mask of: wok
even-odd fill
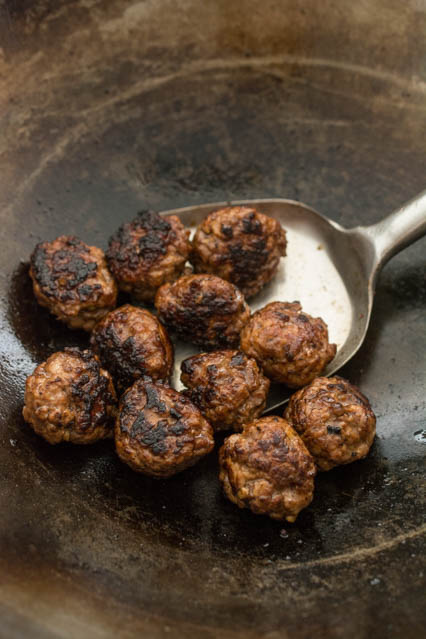
[[[224,200],[283,198],[304,201],[346,228],[373,224],[424,187],[426,7],[423,0],[353,2],[349,0],[215,1],[45,0],[16,2],[7,0],[0,7],[0,185],[1,252],[0,257],[0,503],[0,636],[5,637],[258,637],[420,637],[424,626],[424,485],[423,476],[425,412],[425,240],[421,240],[388,263],[379,277],[370,325],[362,348],[340,372],[367,393],[378,416],[378,436],[368,459],[318,476],[314,502],[293,525],[283,525],[238,509],[220,495],[215,454],[170,481],[156,481],[136,475],[117,460],[110,441],[92,447],[50,446],[31,432],[20,417],[25,377],[50,353],[68,344],[86,344],[87,336],[66,330],[34,302],[27,273],[29,254],[37,241],[72,232],[104,248],[111,233],[140,208],[168,209]]]

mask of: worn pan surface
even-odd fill
[[[87,241],[104,247],[112,230],[145,206],[163,210],[209,201],[272,197],[299,198],[347,227],[374,222],[424,187],[426,116],[425,92],[426,6],[424,0],[354,2],[346,0],[241,1],[230,2],[95,0],[6,2],[0,3],[0,353],[0,637],[8,637],[256,637],[420,637],[424,626],[424,523],[425,333],[426,326],[425,243],[424,239],[395,258],[382,273],[366,343],[342,373],[367,393],[378,415],[378,437],[368,460],[319,476],[315,500],[294,525],[284,525],[240,511],[222,497],[216,477],[216,454],[170,481],[154,481],[137,475],[118,462],[110,442],[93,447],[49,446],[34,435],[21,419],[24,380],[38,362],[63,345],[87,343],[85,334],[71,334],[34,303],[27,274],[27,259],[36,241],[75,232]]]

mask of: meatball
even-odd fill
[[[98,355],[103,366],[110,372],[119,391],[125,390],[137,379],[144,376],[148,376],[153,380],[168,382],[170,378],[174,361],[172,345],[166,331],[157,318],[148,311],[127,304],[111,312],[98,323],[92,332],[91,341],[92,348]]]
[[[117,412],[115,391],[109,373],[101,368],[98,358],[89,350],[81,350],[77,348],[67,348],[63,351],[56,352],[36,368],[32,375],[27,378],[26,383],[23,417],[29,423],[36,433],[53,445],[63,441],[79,444],[89,444],[113,435],[114,420]]]
[[[87,331],[91,331],[96,322],[116,306],[117,286],[108,269],[103,251],[93,246],[89,246],[74,236],[61,236],[50,242],[42,242],[37,245],[31,256],[29,273],[33,282],[33,289],[38,302],[71,328],[76,329],[81,328]]]
[[[165,284],[159,290],[155,300],[155,304],[160,318],[164,324],[174,330],[179,337],[210,350],[217,348],[234,347],[238,345],[241,329],[250,317],[250,312],[242,294],[234,285],[218,277],[211,275],[198,274],[184,276],[172,284]]]
[[[345,380],[337,376],[328,378],[324,377],[317,378],[308,386],[298,391],[291,397],[285,412],[285,417],[301,437],[320,469],[326,471],[338,465],[345,464],[364,458],[368,453],[374,439],[376,419],[368,400],[359,389]]]
[[[233,206],[210,213],[198,228],[193,239],[193,249],[190,258],[197,273],[213,273],[235,284],[247,298],[257,294],[274,276],[278,268],[281,256],[286,255],[286,234],[278,221],[259,212],[255,208],[243,206]]]
[[[291,388],[298,388],[307,384],[319,375],[336,354],[336,344],[329,344],[327,326],[321,318],[314,318],[303,312],[300,303],[273,302],[254,313],[244,328],[241,334],[241,350],[250,356],[255,358],[267,377],[276,382],[285,384]]]
[[[219,453],[220,471],[219,477],[226,495],[230,500],[241,508],[247,507],[256,514],[266,514],[275,519],[284,519],[294,523],[300,511],[312,501],[316,470],[314,461],[300,438],[286,420],[275,416],[271,416],[256,420],[245,427],[242,433],[234,434],[226,439]]]
[[[261,372],[255,360],[236,350],[223,350],[210,353],[205,353],[188,358],[181,363],[181,382],[190,389],[184,392],[200,409],[203,414],[216,431],[232,429],[236,431],[242,430],[243,426],[260,416],[265,408],[270,382]]]
[[[191,246],[189,239],[189,234],[178,217],[174,216],[163,217],[152,211],[142,211],[133,221],[123,224],[111,238],[106,255],[109,267],[116,279],[120,289],[134,295],[136,299],[144,301],[153,301],[157,290],[162,284],[176,280],[182,273],[190,252]]]
[[[122,396],[115,427],[116,450],[120,458],[134,470],[155,477],[169,477],[193,465],[212,450],[214,444],[212,428],[197,408],[185,396],[168,386],[139,379]]]

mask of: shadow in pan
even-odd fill
[[[88,347],[88,337],[87,333],[77,330],[72,331],[50,314],[48,310],[39,305],[34,295],[31,278],[29,276],[29,263],[21,263],[13,273],[8,293],[8,301],[7,316],[10,324],[17,338],[36,361],[41,362],[54,352],[70,346]]]
[[[70,346],[76,346],[86,349],[89,345],[89,334],[80,330],[72,330],[58,320],[45,308],[39,305],[34,295],[31,278],[28,273],[30,263],[21,263],[17,269],[13,272],[7,298],[7,317],[14,333],[25,348],[37,362],[41,362],[54,352]],[[120,293],[117,302],[118,307],[128,302],[128,296]]]

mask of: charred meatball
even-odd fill
[[[291,388],[298,388],[307,384],[319,375],[336,354],[336,344],[329,344],[327,326],[321,318],[314,318],[303,312],[300,303],[272,302],[253,314],[241,333],[241,350],[250,356],[255,358],[267,377],[276,382],[285,384]]]
[[[294,394],[291,398],[285,412],[285,417],[301,437],[321,470],[329,470],[338,465],[350,463],[366,456],[374,440],[376,419],[369,402],[359,389],[345,380],[337,376],[328,378],[320,377],[314,380],[310,385]]]
[[[116,414],[116,396],[110,374],[101,368],[98,358],[89,350],[81,350],[77,348],[67,348],[63,351],[56,352],[36,368],[33,374],[27,377],[23,413],[24,418],[38,434],[52,444],[64,441],[80,444],[89,444],[101,439],[112,436],[114,421]]]
[[[168,382],[172,371],[174,358],[172,345],[166,331],[157,318],[148,311],[127,304],[111,312],[98,323],[92,333],[91,340],[91,346],[98,355],[102,364],[112,375],[117,388],[121,392],[127,388],[137,379],[144,376],[148,376],[153,380]]]
[[[155,303],[160,319],[169,327],[175,331],[178,336],[184,340],[192,342],[209,350],[217,348],[235,347],[239,341],[239,336],[242,328],[249,318],[250,312],[242,294],[234,285],[216,276],[199,274],[184,276],[172,284],[165,284],[159,290],[155,299]]]
[[[138,380],[121,398],[115,429],[116,448],[119,457],[135,471],[156,477],[169,477],[193,465],[212,450],[214,444],[212,428],[197,408],[184,395],[165,385]]]
[[[106,256],[110,270],[114,274],[120,289],[133,294],[135,298],[144,301],[153,301],[157,290],[162,284],[176,280],[182,273],[190,252],[189,234],[178,217],[174,216],[163,217],[152,211],[142,211],[133,221],[123,224],[111,238]]]
[[[208,215],[198,228],[194,236],[191,257],[196,273],[213,273],[235,284],[247,298],[256,294],[271,280],[277,271],[281,256],[286,255],[286,234],[278,221],[259,212],[254,208],[242,206],[234,206],[215,211]]]
[[[261,372],[255,360],[236,350],[223,350],[210,353],[205,353],[188,358],[181,363],[181,382],[190,389],[184,393],[198,406],[203,414],[216,431],[232,429],[239,432],[244,426],[260,416],[265,408],[270,382]]]
[[[245,427],[242,433],[232,435],[226,439],[219,453],[220,471],[219,477],[226,495],[230,500],[241,508],[249,508],[256,514],[266,514],[275,519],[284,519],[294,523],[300,511],[312,501],[316,471],[314,461],[300,438],[286,420],[273,416],[256,420]]]
[[[33,283],[33,289],[38,302],[71,328],[76,329],[81,328],[89,332],[98,320],[116,306],[117,287],[113,278],[108,270],[103,251],[93,246],[89,246],[75,236],[61,236],[51,242],[42,242],[37,245],[31,257],[30,273]]]

